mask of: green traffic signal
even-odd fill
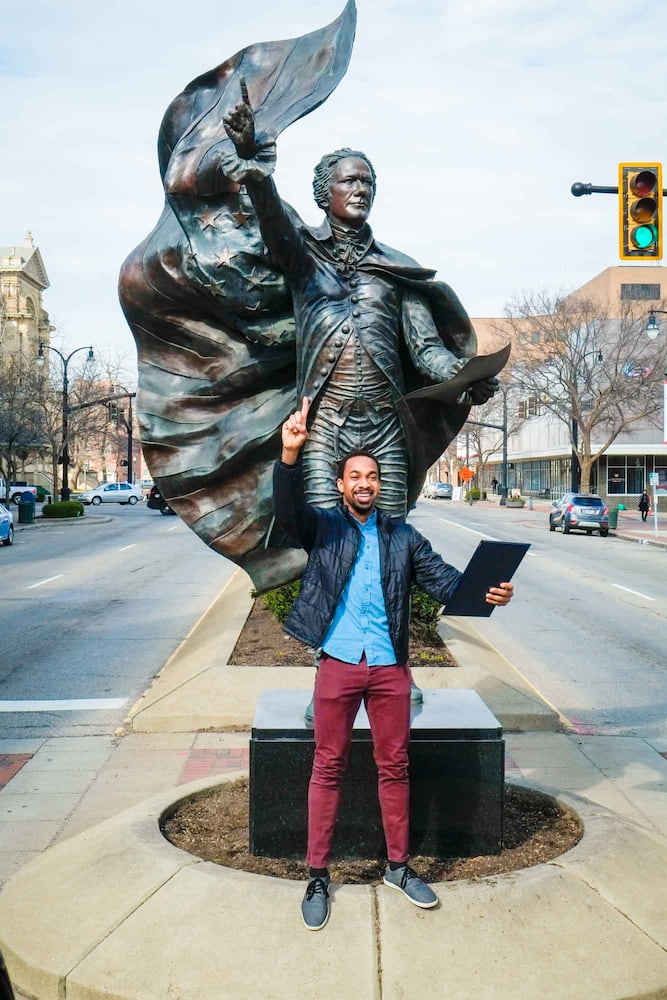
[[[649,225],[642,225],[635,228],[631,233],[631,239],[634,245],[640,249],[648,249],[656,243],[657,239],[657,227]]]
[[[641,260],[662,259],[662,183],[661,164],[640,164],[620,163],[619,168],[618,194],[619,198],[619,255],[622,260]]]

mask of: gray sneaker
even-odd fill
[[[314,876],[309,882],[301,906],[303,922],[306,928],[313,931],[321,930],[328,921],[330,913],[329,894],[330,876]]]
[[[406,865],[393,871],[388,867],[385,872],[383,880],[384,884],[401,892],[415,905],[421,908],[432,908],[438,904],[438,897],[426,883],[416,875],[413,869]]]

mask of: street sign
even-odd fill
[[[459,472],[459,478],[465,482],[467,482],[473,478],[474,473],[471,469],[467,467],[463,467]]]
[[[659,484],[659,474],[654,472],[649,474],[649,485],[657,487]]]

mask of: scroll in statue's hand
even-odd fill
[[[243,159],[251,159],[255,156],[257,149],[255,134],[255,119],[250,102],[245,78],[241,77],[240,81],[241,91],[241,100],[231,112],[223,117],[223,122],[227,134],[233,143],[239,156]]]

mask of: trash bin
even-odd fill
[[[24,491],[21,496],[18,502],[18,524],[30,524],[34,523],[35,517],[35,498],[31,491]]]
[[[608,518],[609,522],[609,528],[617,529],[618,521],[619,507],[614,507],[609,509],[609,514]]]

